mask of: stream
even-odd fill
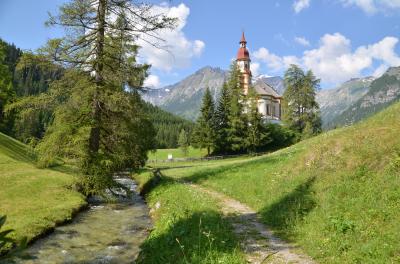
[[[89,202],[89,209],[77,215],[71,223],[63,226],[57,227],[54,232],[42,239],[38,240],[24,251],[29,255],[29,259],[17,259],[16,263],[26,264],[83,263],[93,264],[102,263],[133,263],[137,256],[140,250],[140,245],[146,238],[151,227],[151,220],[149,216],[149,211],[147,206],[136,191],[136,185],[134,181],[126,177],[116,177],[115,180],[127,187],[133,192],[133,197],[126,198],[121,196],[115,203],[105,203],[96,198]]]

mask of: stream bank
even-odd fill
[[[118,197],[114,203],[107,203],[98,199],[91,199],[89,202],[89,209],[78,214],[71,223],[66,225],[55,228],[54,232],[46,237],[38,240],[29,247],[25,252],[29,257],[26,259],[16,259],[14,262],[24,264],[69,263],[89,263],[93,264],[102,263],[133,263],[140,251],[140,246],[147,236],[152,225],[148,208],[144,201],[137,191],[137,185],[133,180],[127,177],[115,177],[116,180],[132,191],[132,196],[128,197],[125,195]],[[118,193],[125,193],[121,190],[117,190]]]

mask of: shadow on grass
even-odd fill
[[[48,169],[62,173],[73,175],[79,175],[80,173],[79,168],[77,166],[63,165],[55,165],[57,166],[49,167]]]
[[[148,194],[155,188],[162,185],[163,186],[178,183],[175,179],[168,177],[162,174],[161,170],[157,168],[157,169],[151,169],[152,175],[141,187],[139,191],[139,194],[144,197]]]
[[[313,194],[312,187],[315,181],[315,177],[311,177],[305,182],[299,185],[291,192],[283,197],[278,201],[271,205],[263,209],[259,212],[263,220],[266,224],[274,229],[279,236],[289,241],[293,240],[294,230],[295,226],[304,219],[304,217],[308,214],[315,208],[316,204]]]
[[[36,158],[36,156],[33,151],[33,150],[19,142],[4,135],[0,135],[0,141],[1,153],[15,160],[23,162],[35,162]]]
[[[141,252],[138,258],[138,263],[207,263],[218,263],[222,258],[224,263],[241,263],[242,260],[239,254],[233,254],[239,249],[239,245],[228,222],[224,220],[221,214],[213,211],[200,211],[181,217],[177,221],[173,215],[166,223],[169,227],[163,232],[152,234],[141,247]]]

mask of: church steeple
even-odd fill
[[[241,84],[244,94],[247,94],[249,88],[251,84],[251,79],[252,75],[250,69],[250,64],[251,60],[250,59],[249,52],[246,47],[247,43],[244,32],[242,32],[242,36],[240,42],[239,41],[240,47],[237,54],[237,61],[236,59],[238,70],[240,71],[241,75]]]
[[[242,31],[242,35],[241,39],[239,43],[241,47],[246,48],[246,46],[247,42],[245,38],[244,31]]]
[[[237,54],[237,60],[245,60],[250,61],[250,58],[249,53],[246,46],[247,44],[247,42],[245,38],[244,32],[242,32],[242,36],[240,42],[239,41],[240,47]]]

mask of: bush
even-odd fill
[[[300,137],[300,135],[296,132],[283,125],[277,124],[269,123],[265,125],[269,135],[269,138],[272,140],[266,144],[263,148],[265,149],[263,150],[273,150],[285,147],[287,147],[299,141]]]

